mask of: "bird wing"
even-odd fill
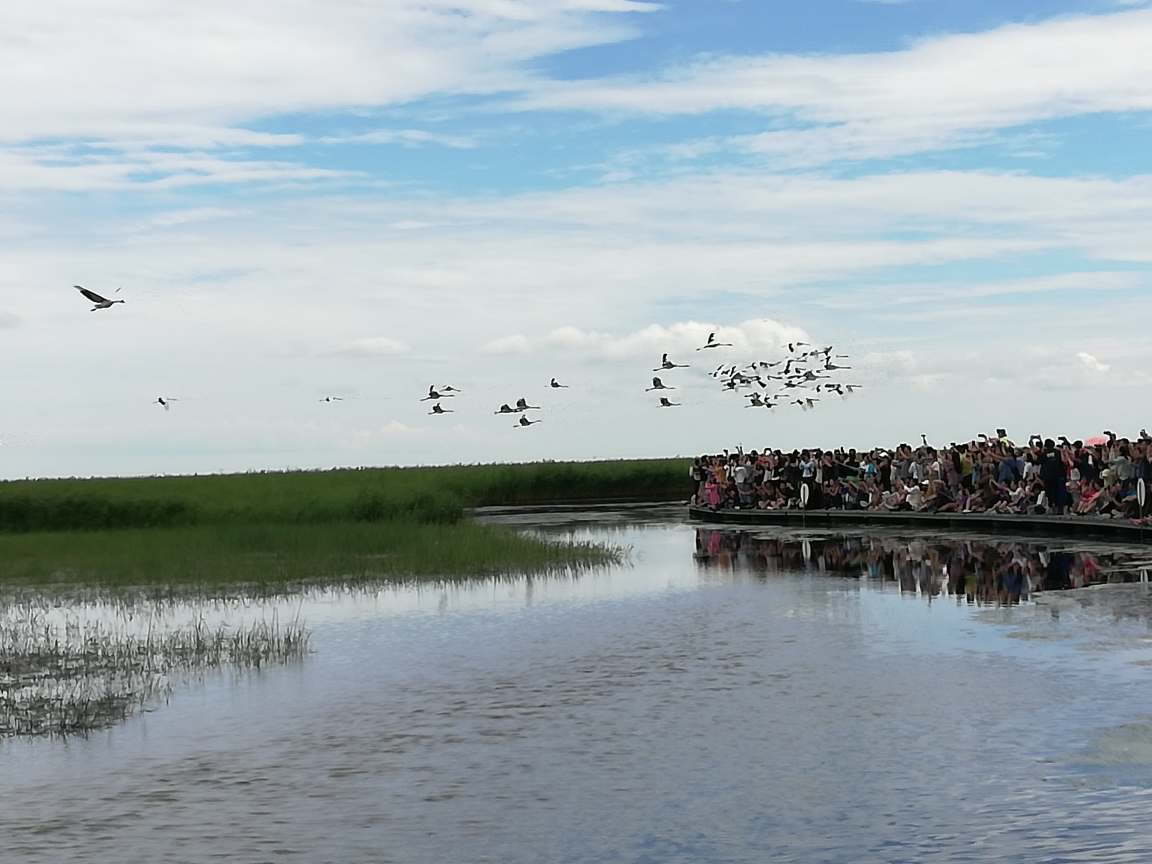
[[[104,303],[108,302],[107,298],[102,297],[102,296],[79,285],[74,285],[81,293],[81,294],[94,303]]]

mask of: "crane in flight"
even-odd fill
[[[534,424],[542,422],[541,420],[530,420],[525,416],[520,416],[518,423],[518,427],[513,428],[522,428],[527,427]]]
[[[176,401],[180,401],[175,399],[162,397],[158,397],[153,404],[160,404],[164,409],[166,411],[170,410],[170,403]]]
[[[669,370],[675,368],[688,368],[689,364],[676,364],[669,360],[668,354],[664,353],[659,367],[652,370],[653,371]]]
[[[676,388],[665,385],[659,377],[652,377],[652,384],[653,386],[649,388],[645,388],[645,392],[656,390],[676,389]]]
[[[556,389],[567,389],[567,385],[563,385],[559,383],[555,377],[553,377],[550,383],[550,387]]]
[[[116,303],[125,303],[123,299],[110,300],[94,292],[79,285],[73,285],[84,297],[95,304],[91,311],[110,308]]]
[[[441,415],[447,413],[455,413],[450,409],[444,409],[438,402],[433,405],[431,411],[428,413],[431,415]]]
[[[731,343],[716,342],[716,333],[712,331],[709,335],[705,345],[695,349],[698,351],[712,348],[725,347],[732,347]]]
[[[681,405],[681,403],[673,403],[666,397],[661,396],[659,400],[659,407],[676,407]]]

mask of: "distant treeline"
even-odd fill
[[[51,531],[186,527],[200,525],[317,524],[348,522],[402,522],[422,524],[451,524],[461,521],[468,507],[563,502],[670,500],[686,499],[693,491],[686,460],[645,460],[639,461],[588,462],[373,469],[145,478],[19,481],[0,483],[0,532],[17,533]]]

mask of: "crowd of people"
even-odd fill
[[[904,443],[890,449],[878,448],[867,451],[812,448],[787,452],[771,449],[729,452],[696,458],[690,472],[698,486],[693,504],[714,509],[822,509],[1051,515],[1121,518],[1152,524],[1147,508],[1139,503],[1140,480],[1152,484],[1152,438],[1143,430],[1134,441],[1109,433],[1087,441],[1045,438],[1033,434],[1024,445],[1013,442],[1001,428],[993,436],[980,435],[977,440],[936,448],[923,439],[917,447]]]

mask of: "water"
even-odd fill
[[[242,675],[209,675],[177,687],[169,704],[86,738],[0,741],[0,832],[4,862],[96,861],[573,862],[695,862],[1152,861],[1152,599],[1146,582],[1053,593],[975,603],[948,594],[948,580],[885,578],[883,569],[819,569],[826,542],[815,535],[788,541],[810,551],[766,567],[767,556],[711,555],[709,538],[665,511],[626,511],[574,518],[562,513],[490,517],[632,546],[631,565],[573,579],[495,580],[471,585],[324,593],[279,602],[311,625],[314,654],[302,662]]]

